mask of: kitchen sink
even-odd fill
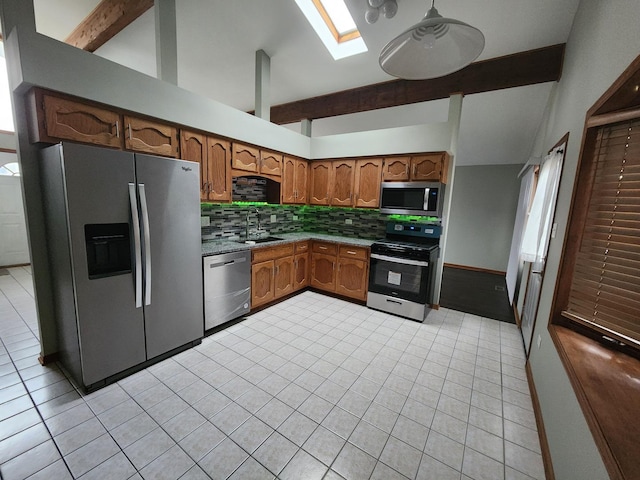
[[[257,244],[275,241],[279,241],[284,239],[278,237],[269,236],[263,238],[248,240],[240,243],[252,244],[256,243]]]

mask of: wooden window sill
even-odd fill
[[[605,347],[596,341],[560,325],[549,325],[549,331],[565,368],[611,479],[640,479],[640,457],[637,452],[640,441],[640,360]]]

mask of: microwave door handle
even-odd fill
[[[430,188],[424,188],[425,192],[423,200],[423,210],[428,211],[429,209],[429,196]]]
[[[144,278],[145,282],[144,295],[144,301],[145,305],[151,305],[151,262],[150,241],[149,220],[146,196],[145,188],[144,184],[138,184],[143,225],[144,244],[145,262],[145,274]]]
[[[135,296],[136,308],[142,307],[142,271],[141,248],[139,214],[136,196],[135,186],[133,183],[129,183],[129,195],[131,211],[134,242],[135,266],[134,278],[135,286]]]

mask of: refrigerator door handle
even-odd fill
[[[149,221],[148,212],[145,189],[145,184],[138,184],[139,193],[143,225],[144,243],[145,264],[144,289],[144,305],[151,305],[151,264],[150,241]]]
[[[136,308],[142,307],[142,267],[140,234],[139,215],[136,197],[135,184],[129,182],[129,195],[131,210],[132,221],[134,241],[135,263],[135,274],[134,272]]]

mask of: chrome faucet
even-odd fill
[[[261,225],[260,212],[258,208],[255,208],[255,211],[257,215],[257,222],[258,232],[261,232],[262,230]]]

